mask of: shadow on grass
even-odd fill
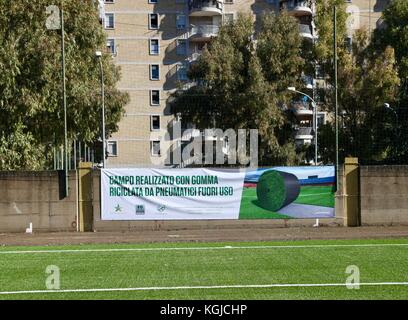
[[[259,200],[257,199],[251,201],[253,205],[258,206],[256,207],[266,210],[268,209],[263,208],[260,204]]]

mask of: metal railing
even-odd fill
[[[202,51],[196,51],[198,52],[193,52],[189,58],[189,60],[188,58],[189,62],[194,62],[198,60],[202,53]]]
[[[292,10],[298,7],[306,7],[311,8],[312,3],[311,2],[310,0],[282,0],[280,4],[280,7],[281,9]]]
[[[219,31],[219,26],[217,25],[206,25],[202,24],[204,25],[192,25],[190,29],[190,36],[207,37],[209,37],[217,35]]]
[[[299,32],[302,34],[307,34],[311,36],[312,36],[312,27],[310,25],[304,24],[299,24]]]
[[[223,9],[223,5],[222,1],[216,0],[189,0],[189,10],[197,10],[208,7],[213,8],[215,8],[221,10]]]
[[[96,159],[101,156],[97,156],[95,151],[94,146],[90,146],[80,141],[71,141],[68,146],[68,156],[67,154],[68,162],[68,170],[76,169],[80,161],[81,162],[91,162],[96,165],[100,162],[100,159]],[[64,167],[64,152],[63,145],[58,146],[53,146],[51,152],[51,156],[50,167],[45,169],[62,170]]]
[[[291,104],[291,109],[295,111],[302,110],[308,110],[312,111],[312,110],[311,106],[309,102],[299,101],[293,101]]]
[[[299,127],[296,131],[296,136],[312,136],[312,132],[313,128],[311,127]]]

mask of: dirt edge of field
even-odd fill
[[[283,241],[306,240],[353,239],[408,238],[408,226],[369,226],[350,228],[335,226],[324,226],[315,228],[311,227],[265,228],[245,228],[184,230],[160,231],[147,230],[141,231],[111,232],[89,232],[85,233],[67,232],[40,233],[26,234],[14,233],[0,234],[0,245],[5,246],[34,246],[57,245],[97,244],[130,243],[177,242],[213,242],[246,241]]]

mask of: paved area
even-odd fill
[[[303,218],[307,219],[312,217],[315,218],[330,218],[335,216],[335,209],[327,207],[312,205],[298,204],[292,203],[279,210],[279,213],[295,218]]]
[[[202,229],[193,230],[159,231],[145,230],[147,231],[117,232],[100,232],[78,233],[74,232],[22,234],[0,234],[0,245],[4,246],[19,245],[53,245],[76,244],[109,243],[140,243],[163,242],[186,242],[241,241],[299,240],[314,239],[358,239],[381,238],[408,238],[408,226],[376,226],[352,228],[324,226],[316,228],[310,227],[290,227],[262,228],[258,227],[236,228]]]

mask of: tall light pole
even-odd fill
[[[64,32],[65,34],[64,27],[64,11],[65,10],[61,9],[61,40],[62,62],[62,69],[63,89],[62,87],[63,93],[63,98],[64,120],[64,151],[65,149],[64,158],[65,181],[65,193],[68,198],[69,187],[68,184],[69,183],[68,178],[68,149],[67,126],[67,111],[66,90],[66,86],[65,63],[65,41]]]
[[[61,11],[57,5],[51,5],[46,8],[46,13],[49,15],[46,21],[46,28],[49,30],[61,30],[61,46],[62,68],[62,103],[64,115],[64,161],[65,187],[65,196],[68,197],[69,189],[68,182],[68,150],[67,117],[67,111],[66,88],[65,63],[65,50],[64,11],[61,7]],[[63,7],[63,0],[62,5]]]
[[[335,101],[335,162],[336,188],[336,192],[339,188],[339,178],[338,180],[339,174],[339,132],[338,109],[338,66],[337,43],[337,9],[335,4],[333,10],[333,38],[334,46],[333,50],[334,76]]]
[[[99,61],[101,77],[101,87],[102,115],[102,142],[103,146],[102,151],[102,168],[105,168],[106,149],[106,145],[105,124],[105,95],[104,76],[102,58],[102,52],[98,50],[95,54],[97,58]]]
[[[317,116],[317,104],[315,100],[310,96],[305,93],[302,92],[295,89],[297,88],[293,87],[288,87],[287,90],[296,93],[300,94],[306,97],[311,101],[313,109],[313,124],[315,148],[315,158],[314,163],[316,167],[318,163],[318,135]]]

